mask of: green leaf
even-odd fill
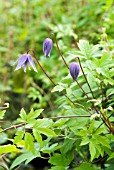
[[[47,128],[53,124],[53,121],[46,118],[42,118],[44,119],[38,119],[35,123],[33,127],[34,128],[36,129],[41,128]]]
[[[15,147],[17,146],[9,144],[8,145],[4,145],[0,146],[0,154],[11,152],[20,152],[20,150]]]
[[[65,140],[60,150],[61,150],[62,154],[65,154],[72,149],[74,142],[74,141],[68,138],[66,139]],[[72,137],[72,136],[71,135],[71,137]]]
[[[28,115],[27,118],[27,120],[28,122],[32,120],[33,119],[37,118],[43,111],[44,109],[35,110],[34,112],[33,108]]]
[[[72,89],[71,88],[67,88],[66,91],[67,95],[70,95],[72,93]]]
[[[22,108],[20,112],[20,116],[22,119],[22,121],[26,121],[27,117],[25,110]]]
[[[1,144],[5,143],[8,139],[8,137],[6,133],[1,133],[0,136],[0,144]]]
[[[89,146],[90,153],[91,157],[91,162],[93,160],[96,153],[96,149],[94,143],[90,141]]]
[[[46,146],[44,140],[43,143],[44,147],[40,150],[44,153],[52,154],[50,153],[52,153],[56,150],[60,148],[60,145],[59,147],[57,143],[53,144],[52,144],[50,147],[48,143]]]
[[[50,130],[52,129],[44,128],[38,128],[38,131],[43,134],[47,136],[53,136],[53,137],[57,136],[54,131]]]
[[[104,155],[104,151],[101,146],[95,143],[95,146],[98,151],[101,155],[102,157]]]
[[[105,146],[110,149],[112,147],[110,147],[108,138],[104,137],[106,136],[94,135],[94,138],[103,146]]]
[[[52,89],[51,93],[52,92],[59,91],[60,92],[64,90],[65,89],[67,88],[65,86],[57,85]]]
[[[68,170],[66,169],[67,167],[66,168],[63,166],[52,166],[54,167],[50,167],[52,168],[48,170]]]
[[[40,145],[41,148],[42,146],[42,137],[38,131],[39,130],[33,129],[33,134],[36,140]]]
[[[24,136],[24,132],[23,131],[18,131],[16,134],[15,138],[14,136],[14,142],[15,144],[19,142],[23,137]]]
[[[58,154],[54,154],[49,160],[48,162],[52,164],[52,165],[63,166],[68,166],[70,162],[69,161],[65,156]]]
[[[114,152],[113,152],[108,159],[109,160],[114,158]]]
[[[89,142],[89,138],[87,137],[86,137],[82,138],[82,140],[80,146],[87,145]]]
[[[92,164],[86,162],[84,163],[83,163],[78,167],[77,167],[73,170],[95,170]]]
[[[26,160],[31,160],[37,157],[35,156],[30,152],[26,152],[28,153],[25,153],[16,158],[13,162],[10,168],[10,170],[12,169]],[[26,163],[27,163],[27,162],[26,161]]]
[[[0,119],[3,119],[4,115],[6,111],[7,110],[3,110],[1,111],[0,112]]]
[[[88,41],[84,40],[79,40],[78,46],[80,49],[82,53],[85,57],[86,58],[88,59],[91,58],[91,52],[92,54],[91,46],[90,46]]]
[[[25,135],[25,148],[29,151],[31,151],[35,156],[35,153],[34,142],[33,143],[34,139],[33,137],[30,133],[26,132]]]

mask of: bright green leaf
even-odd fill
[[[96,149],[94,143],[90,141],[89,145],[89,149],[91,157],[91,162],[93,160],[96,153]]]
[[[25,139],[24,137],[25,141],[25,148],[29,151],[31,151],[34,155],[35,153],[34,141],[33,143],[34,139],[32,135],[30,133],[26,132],[25,135]]]
[[[26,121],[27,117],[25,110],[22,108],[20,112],[20,117],[21,117],[23,121]]]
[[[43,134],[47,136],[51,136],[55,137],[56,136],[55,132],[50,129],[46,128],[38,128],[38,131]]]
[[[33,129],[33,134],[36,140],[40,145],[41,148],[42,146],[42,137],[38,131],[39,130]]]
[[[10,153],[9,152],[11,153],[12,152],[20,152],[20,150],[15,147],[17,146],[9,144],[8,145],[4,145],[0,146],[0,154],[6,153]]]

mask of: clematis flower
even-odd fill
[[[32,67],[35,72],[37,72],[37,70],[32,58],[33,57],[29,54],[26,53],[22,55],[21,56],[14,64],[14,66],[17,62],[18,63],[16,69],[13,71],[16,71],[22,67],[24,68],[24,72],[26,72],[26,68],[27,66],[30,70],[30,65]]]
[[[44,54],[46,57],[50,56],[50,54],[52,47],[53,42],[52,41],[50,38],[46,38],[43,43],[43,50]]]
[[[80,71],[80,67],[78,63],[74,62],[72,62],[69,69],[70,69],[70,73],[74,81],[75,80],[76,80],[78,76]]]

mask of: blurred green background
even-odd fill
[[[37,64],[36,65],[38,72],[39,73],[35,73],[32,69],[25,74],[21,68],[19,71],[14,72],[15,67],[17,67],[12,65],[18,58],[21,54],[25,53],[29,49],[34,49],[37,57],[48,73],[52,77],[55,82],[61,81],[64,77],[68,75],[68,71],[65,66],[61,61],[61,59],[56,47],[53,36],[51,37],[53,40],[53,47],[50,58],[45,57],[42,50],[42,46],[44,39],[48,37],[51,32],[55,33],[60,47],[69,65],[70,63],[69,56],[69,52],[77,49],[77,42],[81,39],[88,40],[91,44],[103,43],[103,38],[108,39],[108,42],[113,49],[114,39],[114,7],[113,0],[1,0],[0,3],[0,96],[2,105],[7,101],[10,105],[10,106],[6,114],[6,120],[11,121],[17,118],[22,107],[24,107],[27,112],[29,112],[31,108],[45,108],[44,117],[48,117],[48,115],[57,115],[58,113],[57,109],[58,107],[57,103],[55,102],[59,94],[51,93],[53,86],[44,74]]]

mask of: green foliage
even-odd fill
[[[103,169],[109,170],[113,169],[114,153],[114,116],[114,62],[114,22],[113,15],[114,7],[113,0],[87,0],[72,0],[68,1],[60,0],[57,1],[53,0],[18,1],[20,0],[10,1],[0,1],[0,13],[2,17],[0,21],[1,26],[0,31],[1,38],[0,43],[0,129],[0,151],[1,157],[0,162],[0,166],[12,170],[20,167],[24,165],[28,165],[27,169],[30,169],[29,163],[35,158],[46,159],[50,167],[44,167],[44,169],[55,170],[98,170]],[[44,74],[35,61],[38,72],[37,75],[32,69],[27,71],[25,75],[21,69],[14,73],[15,66],[11,67],[21,54],[25,53],[29,49],[34,49],[37,58],[42,66],[45,70],[47,74]],[[42,44],[45,38],[49,37],[49,33],[54,33],[56,37],[60,50],[56,49],[57,45],[53,35],[50,35],[53,41],[53,46],[50,57],[44,57],[42,50]],[[67,68],[61,57],[61,52],[68,66],[75,60],[82,66],[83,70],[81,68],[77,81],[73,81]],[[45,76],[49,75],[52,81]],[[30,53],[33,56],[32,50]]]

